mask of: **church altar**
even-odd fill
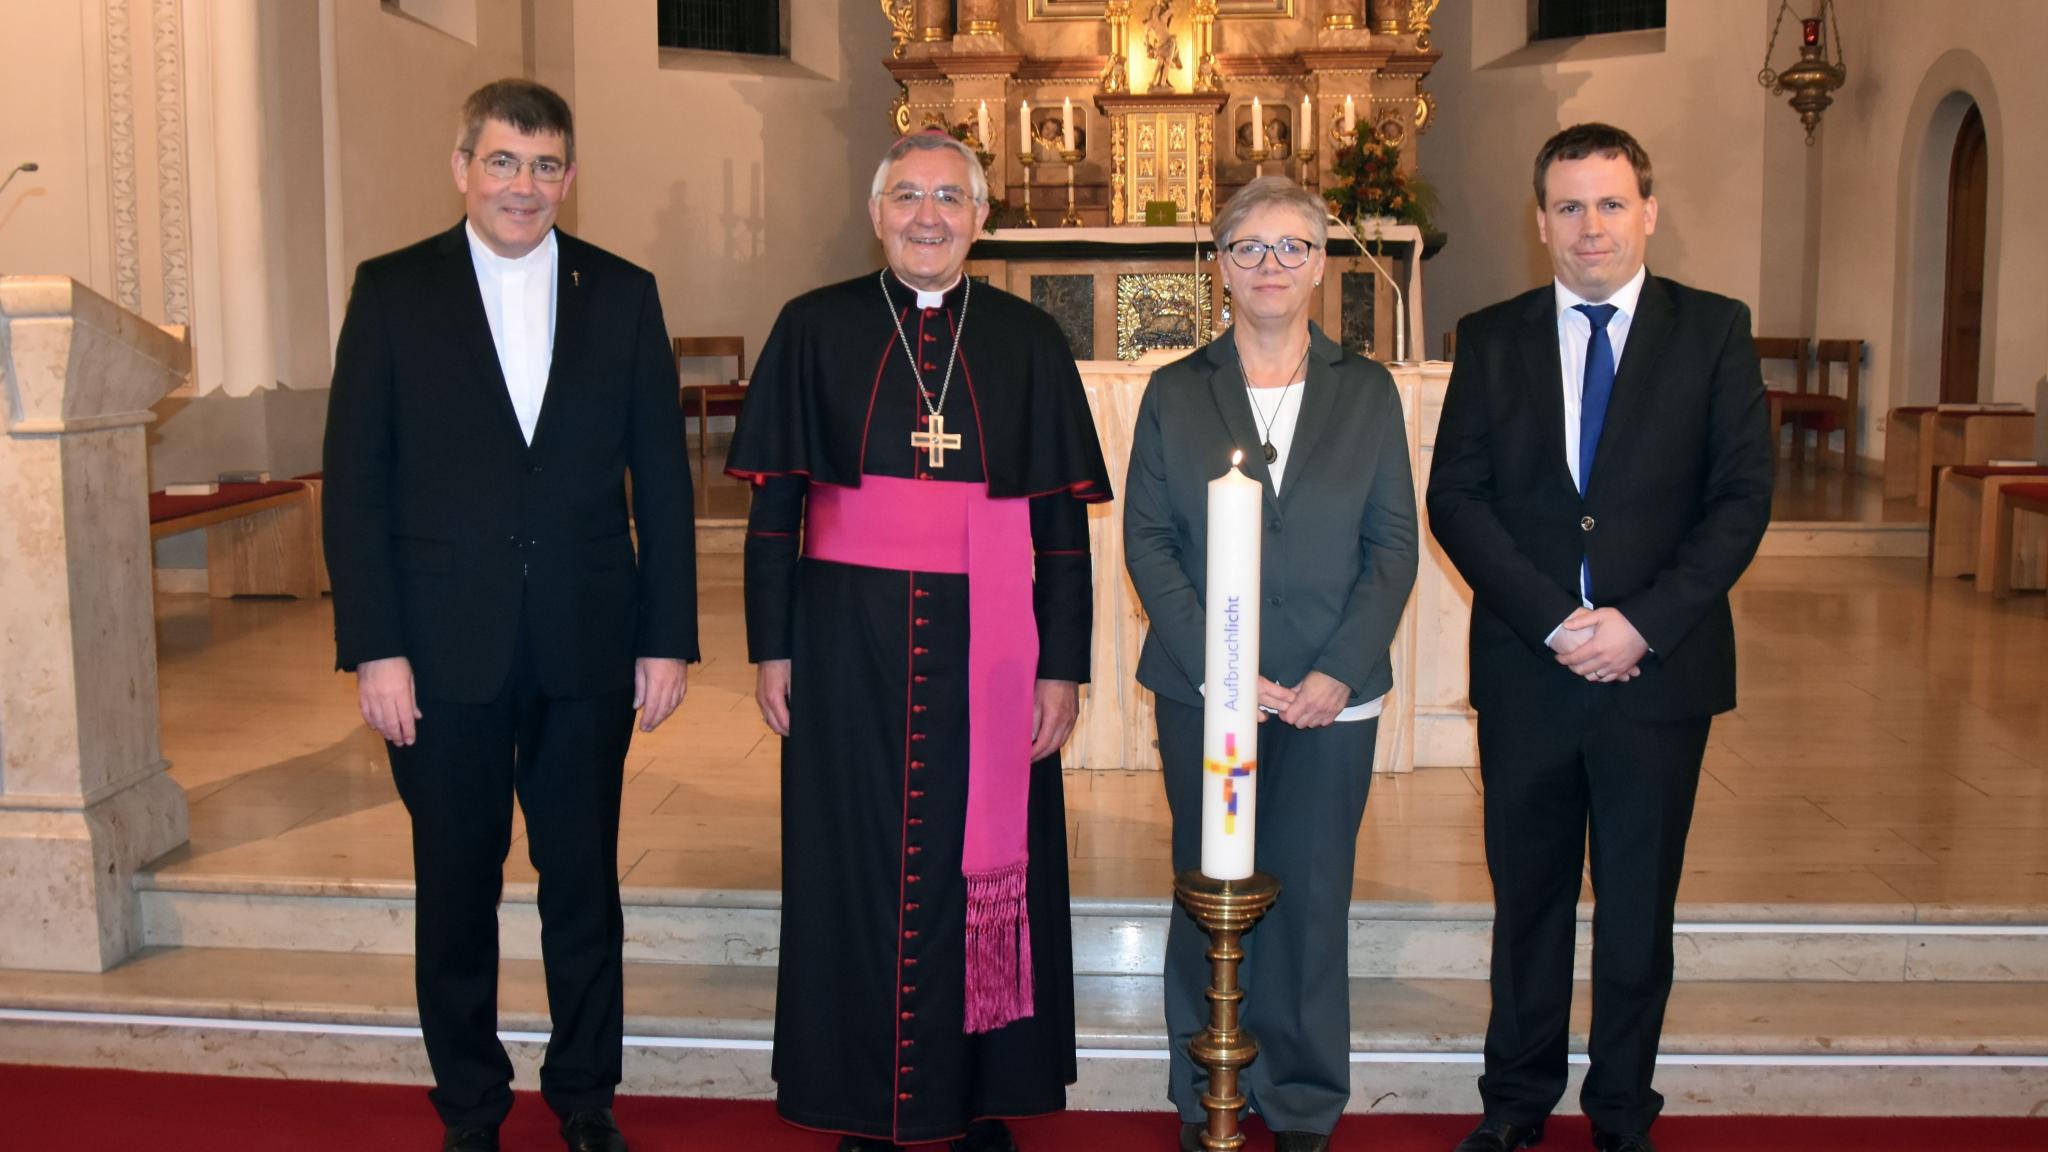
[[[967,273],[1028,300],[1058,319],[1077,360],[1134,360],[1154,352],[1197,348],[1227,326],[1228,303],[1221,276],[1214,272],[1214,240],[1206,223],[1145,227],[1004,228],[977,241],[970,252]],[[1329,336],[1351,351],[1387,361],[1395,356],[1397,324],[1411,356],[1421,323],[1423,236],[1414,225],[1374,220],[1358,231],[1374,250],[1379,268],[1340,227],[1330,229],[1327,285],[1316,289],[1310,314]]]
[[[1467,704],[1467,650],[1471,594],[1429,534],[1422,494],[1451,365],[1444,361],[1390,366],[1402,400],[1417,498],[1420,551],[1417,581],[1393,645],[1394,685],[1385,702],[1374,763],[1375,771],[1406,772],[1417,766],[1476,766],[1476,717]],[[1147,625],[1125,568],[1120,503],[1090,508],[1090,541],[1094,564],[1094,623],[1091,683],[1083,688],[1079,717],[1064,754],[1065,767],[1080,769],[1158,770],[1151,695],[1133,677]],[[1139,403],[1155,365],[1096,361],[1079,364],[1111,479],[1121,495]]]

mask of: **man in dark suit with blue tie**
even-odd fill
[[[446,232],[361,265],[338,343],[326,432],[324,517],[339,669],[356,673],[362,715],[386,739],[396,786],[412,820],[416,899],[416,986],[446,1151],[495,1152],[514,1070],[496,1034],[499,898],[516,794],[526,821],[526,853],[538,872],[541,942],[552,1028],[539,1083],[571,1152],[625,1152],[609,1108],[622,1070],[622,916],[616,865],[623,765],[637,708],[645,732],[675,711],[685,692],[685,662],[698,659],[692,500],[673,363],[652,275],[553,226],[576,173],[573,122],[563,98],[539,84],[509,79],[482,87],[465,104],[450,165],[466,218]]]
[[[1626,131],[1582,123],[1546,142],[1535,164],[1538,230],[1553,259],[1555,282],[1462,319],[1426,500],[1434,534],[1473,591],[1470,699],[1478,713],[1486,850],[1495,896],[1490,1018],[1480,1090],[1486,1116],[1457,1152],[1506,1152],[1539,1142],[1545,1118],[1565,1091],[1577,896],[1587,852],[1596,904],[1589,1070],[1579,1097],[1601,1152],[1655,1152],[1648,1131],[1663,1101],[1650,1085],[1673,970],[1672,921],[1710,718],[1735,706],[1735,640],[1727,593],[1755,554],[1768,520],[1774,466],[1748,309],[1739,302],[1645,273],[1644,250],[1658,218],[1648,155]]]

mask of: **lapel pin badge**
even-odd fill
[[[576,287],[580,287],[580,271],[576,270],[571,271],[572,286]]]

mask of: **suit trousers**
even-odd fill
[[[1506,717],[1482,710],[1478,726],[1486,853],[1496,901],[1490,976],[1492,1005],[1479,1087],[1487,1115],[1530,1124],[1549,1114],[1565,1090],[1578,897],[1583,865],[1588,859],[1594,895],[1590,1064],[1580,1095],[1582,1110],[1604,1130],[1645,1131],[1663,1106],[1651,1084],[1673,972],[1673,912],[1711,717],[1649,722],[1626,715],[1615,697],[1626,686],[1579,683],[1567,709],[1546,716]]]
[[[514,793],[525,818],[528,856],[537,872],[542,951],[552,1030],[540,1074],[542,1094],[557,1113],[610,1105],[622,1072],[622,913],[617,863],[623,763],[631,737],[633,709],[629,691],[569,699],[548,698],[540,689],[529,646],[522,641],[507,684],[496,699],[481,704],[422,699],[414,746],[389,746],[396,786],[412,820],[416,891],[416,990],[424,1037],[436,1084],[429,1097],[447,1126],[498,1123],[512,1107],[512,1065],[496,1034],[499,957],[498,907],[511,837]]]
[[[1274,1131],[1332,1132],[1344,1109],[1350,1089],[1349,1051],[1348,923],[1357,835],[1366,805],[1378,722],[1375,718],[1301,731],[1271,717],[1259,728],[1254,867],[1278,880],[1282,891],[1269,912],[1242,939],[1242,1022],[1259,1043],[1259,1056],[1238,1078],[1250,1105]],[[1208,1116],[1199,1099],[1209,1077],[1190,1058],[1187,1044],[1209,1023],[1207,935],[1185,909],[1177,907],[1170,924],[1165,965],[1166,1012],[1170,1038],[1169,1095],[1184,1121],[1202,1121]],[[1156,713],[1165,788],[1172,817],[1172,860],[1176,872],[1199,869],[1203,780],[1203,711],[1160,696]]]

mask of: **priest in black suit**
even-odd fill
[[[1710,718],[1735,706],[1735,644],[1728,592],[1754,556],[1768,521],[1774,465],[1749,312],[1742,303],[1645,273],[1644,249],[1658,217],[1648,156],[1630,135],[1610,126],[1585,123],[1547,141],[1534,167],[1538,230],[1553,259],[1555,282],[1462,319],[1426,499],[1434,535],[1473,590],[1470,699],[1478,712],[1487,860],[1495,891],[1490,1017],[1480,1089],[1486,1117],[1459,1152],[1500,1152],[1533,1144],[1566,1085],[1576,906],[1587,849],[1596,904],[1590,1066],[1580,1097],[1602,1152],[1653,1152],[1648,1131],[1663,1101],[1650,1085],[1673,970],[1672,919]]]
[[[565,101],[539,84],[513,80],[489,84],[468,98],[452,165],[467,217],[452,230],[361,265],[338,344],[326,434],[324,514],[339,668],[356,673],[363,716],[387,740],[396,784],[412,820],[416,885],[416,992],[447,1149],[495,1150],[498,1127],[511,1105],[512,1066],[496,1036],[499,898],[516,791],[526,821],[528,854],[539,874],[543,953],[553,1030],[540,1080],[571,1150],[624,1149],[609,1111],[622,1060],[622,922],[616,861],[623,764],[637,708],[643,732],[658,726],[682,702],[686,662],[698,659],[692,501],[674,371],[655,283],[646,271],[554,229],[555,215],[575,176],[573,123]]]
[[[1076,364],[1054,320],[1026,302],[962,274],[967,253],[988,212],[986,181],[974,153],[940,132],[901,137],[876,170],[869,210],[889,266],[800,296],[784,308],[758,361],[728,460],[728,472],[755,482],[745,553],[746,621],[760,709],[782,743],[783,908],[773,1067],[780,1115],[801,1126],[839,1133],[843,1151],[954,1139],[963,1152],[1005,1152],[1013,1146],[1001,1119],[1059,1110],[1076,1072],[1061,748],[1076,717],[1078,684],[1088,679],[1092,598],[1086,503],[1109,499],[1110,487]]]

